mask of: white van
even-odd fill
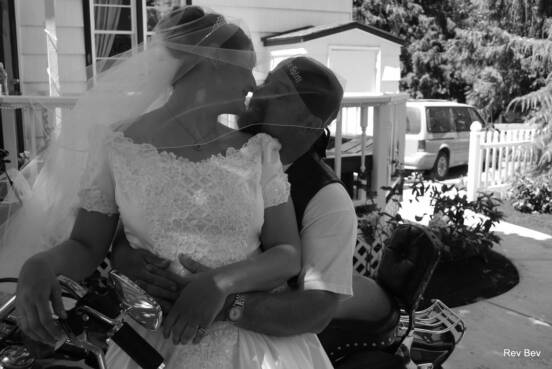
[[[440,180],[445,178],[450,167],[468,164],[469,140],[469,133],[472,122],[478,121],[485,127],[485,122],[473,106],[442,100],[409,100],[407,104],[407,111],[404,168],[408,170],[424,171],[431,170],[435,178]]]

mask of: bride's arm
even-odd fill
[[[118,220],[118,215],[108,215],[97,212],[80,209],[79,210],[71,235],[68,240],[53,248],[36,255],[35,257],[40,258],[49,263],[53,272],[57,275],[64,275],[74,280],[79,281],[89,276],[105,258],[115,231]]]
[[[57,275],[63,274],[75,280],[80,280],[90,275],[101,262],[105,256],[117,224],[118,216],[110,216],[96,212],[91,212],[80,209],[71,236],[68,240],[53,248],[35,255],[25,262],[20,272],[16,296],[16,307],[17,313],[20,318],[18,322],[23,332],[34,340],[49,343],[55,342],[59,338],[60,332],[54,323],[51,313],[50,302],[56,315],[63,317],[65,314],[61,298],[60,286],[57,280]]]

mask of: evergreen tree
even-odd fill
[[[401,54],[402,70],[401,89],[416,98],[439,98],[467,102],[479,108],[489,122],[528,121],[539,124],[543,131],[538,143],[542,151],[540,163],[542,168],[549,168],[552,160],[552,1],[548,0],[354,0],[355,18],[359,21],[379,27],[404,38],[406,42]]]

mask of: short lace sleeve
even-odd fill
[[[290,195],[290,185],[287,176],[284,172],[279,153],[281,146],[277,140],[266,134],[259,134],[252,138],[259,146],[261,150],[261,161],[262,165],[261,180],[261,184],[264,203],[265,208],[279,205],[286,202]]]
[[[80,202],[79,206],[85,210],[98,212],[110,215],[118,213],[118,208],[115,201],[113,177],[108,160],[107,141],[108,137],[111,132],[107,127],[93,130],[90,134],[90,152],[87,159],[87,163],[81,180],[80,189],[78,194]]]

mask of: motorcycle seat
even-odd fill
[[[392,353],[397,350],[401,342],[411,329],[416,309],[439,258],[443,246],[433,233],[426,228],[418,225],[408,224],[400,224],[386,242],[375,278],[375,282],[384,290],[392,304],[389,314],[379,320],[373,320],[369,315],[364,319],[334,319],[323,332],[319,333],[319,338],[329,357],[334,365],[341,360],[360,351],[386,351]],[[401,323],[401,313],[408,317],[408,327],[404,327]],[[373,301],[367,300],[363,304],[373,304]]]
[[[341,319],[335,319],[331,321],[324,331],[319,334],[318,336],[331,361],[334,362],[339,361],[340,358],[348,356],[356,352],[381,350],[390,346],[395,342],[397,335],[397,331],[400,315],[398,308],[392,308],[388,315],[379,320]]]

